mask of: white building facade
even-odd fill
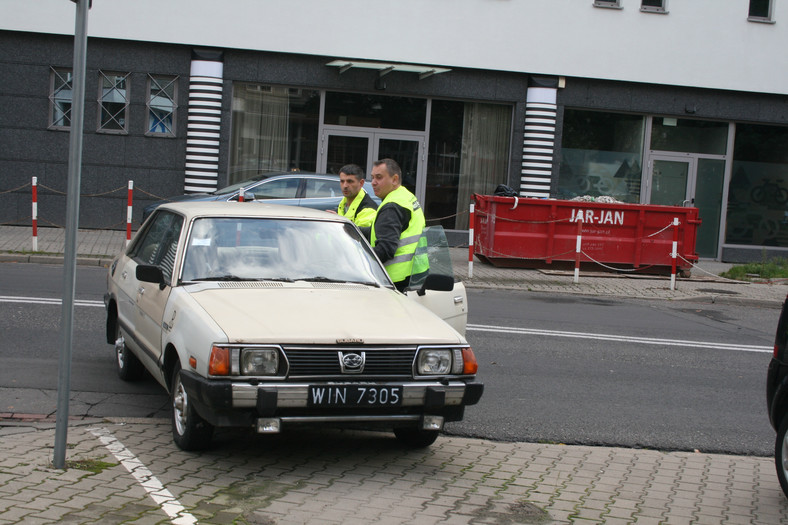
[[[405,182],[421,200],[429,223],[442,225],[459,240],[467,240],[468,208],[473,193],[492,193],[500,183],[514,188],[522,197],[555,198],[608,195],[626,203],[693,205],[700,209],[697,251],[701,257],[739,262],[783,255],[788,247],[788,19],[788,8],[777,0],[404,0],[392,3],[379,0],[229,0],[219,3],[202,0],[95,0],[89,14],[82,193],[96,197],[81,209],[81,227],[116,227],[112,216],[126,214],[112,190],[134,179],[141,203],[176,193],[207,191],[267,173],[297,170],[335,173],[350,161],[370,171],[373,160],[390,156],[402,164]],[[75,4],[68,0],[0,1],[0,138],[5,150],[0,157],[0,223],[29,223],[29,191],[23,187],[34,175],[42,184],[50,223],[58,224],[63,213],[70,114]]]

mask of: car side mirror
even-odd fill
[[[136,279],[139,281],[158,284],[160,289],[164,289],[165,285],[163,272],[160,267],[153,265],[138,265],[136,268]]]
[[[454,287],[454,277],[449,275],[435,274],[429,274],[426,278],[423,284],[417,293],[420,296],[424,296],[427,290],[444,291],[452,291]]]

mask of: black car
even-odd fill
[[[144,208],[142,218],[143,222],[157,207],[166,202],[199,201],[237,201],[242,188],[246,200],[269,200],[276,199],[277,204],[300,206],[319,210],[336,209],[343,196],[338,176],[334,175],[299,172],[261,174],[247,180],[217,190],[211,193],[205,193],[181,195],[152,203]],[[375,200],[380,201],[370,192]]]
[[[767,379],[767,404],[770,421],[777,433],[775,445],[775,461],[778,478],[783,491],[788,497],[788,356],[786,352],[786,342],[788,342],[788,299],[786,297],[778,323],[775,339],[773,356],[769,365]]]

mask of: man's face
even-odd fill
[[[358,179],[354,176],[340,172],[339,176],[341,189],[342,193],[348,200],[352,200],[358,194],[364,183],[364,179]]]
[[[388,171],[385,164],[381,164],[374,167],[371,173],[372,180],[371,182],[375,195],[381,199],[383,199],[392,191],[397,188],[395,178]]]

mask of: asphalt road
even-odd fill
[[[666,301],[626,300],[494,290],[469,290],[470,308],[468,338],[480,362],[480,377],[487,387],[479,405],[467,408],[465,421],[448,425],[448,433],[504,440],[639,447],[666,450],[690,450],[766,456],[772,453],[774,436],[765,412],[764,382],[778,310],[726,305],[698,305]],[[0,267],[0,349],[4,364],[0,369],[0,411],[48,412],[56,407],[61,307],[57,302],[23,298],[60,298],[62,287],[62,266],[3,263]],[[115,374],[112,347],[105,342],[103,297],[105,269],[78,267],[71,383],[71,413],[101,416],[168,416],[164,391],[150,378],[137,383],[123,383]]]

